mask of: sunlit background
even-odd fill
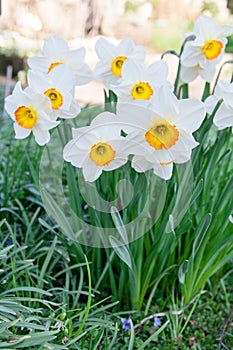
[[[171,0],[150,0],[146,1],[138,0],[16,0],[3,0],[1,4],[0,31],[0,72],[1,78],[0,82],[4,81],[8,64],[13,66],[13,76],[25,82],[26,57],[41,53],[41,48],[45,39],[52,35],[58,35],[69,41],[70,47],[77,48],[82,46],[86,47],[86,61],[93,69],[98,59],[93,48],[100,34],[117,43],[121,39],[127,36],[131,37],[135,43],[145,45],[147,50],[147,63],[151,63],[160,57],[161,52],[170,49],[179,50],[181,40],[185,32],[192,30],[194,20],[201,14],[209,15],[220,23],[233,23],[233,0],[227,0],[206,1],[200,0],[181,0],[177,1]],[[100,83],[95,81],[77,90],[80,104],[101,102],[103,98],[103,90]],[[176,64],[171,56],[167,58],[171,65]],[[173,80],[173,72],[170,68],[169,78]]]

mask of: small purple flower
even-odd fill
[[[13,244],[12,240],[10,239],[9,238],[6,242],[6,246],[9,246]]]
[[[161,324],[161,322],[159,318],[158,317],[154,317],[154,327],[159,327]]]
[[[122,326],[122,328],[126,330],[130,330],[131,326],[130,328],[130,318],[126,319],[127,318],[121,318]]]

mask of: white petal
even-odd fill
[[[218,82],[215,89],[215,93],[218,98],[222,98],[224,101],[225,105],[233,107],[233,97],[232,99],[233,93],[233,83],[230,83],[222,81],[218,81]]]
[[[217,128],[221,130],[222,129],[233,126],[233,108],[227,108],[223,103],[219,108],[213,120],[213,121]]]
[[[191,46],[194,44],[191,42],[187,42],[184,48],[184,50],[182,54],[181,55],[181,64],[187,67],[192,67],[197,66],[203,56],[203,51],[202,53],[201,47]]]
[[[145,60],[146,54],[146,50],[144,46],[140,45],[136,45],[133,52],[128,56],[130,57],[136,61],[138,61],[143,62]]]
[[[141,156],[135,155],[132,160],[131,164],[133,169],[137,170],[136,171],[141,173],[153,168],[154,164],[148,161],[145,157]]]
[[[161,82],[167,79],[168,71],[168,67],[167,63],[163,60],[162,59],[155,62],[149,66],[148,70],[150,77],[150,79],[158,82],[158,80]]]
[[[129,155],[129,154],[138,155],[145,157],[148,154],[154,151],[152,150],[154,149],[150,148],[150,147],[146,141],[143,133],[137,131],[130,133],[126,138],[124,148],[124,152]]]
[[[107,60],[107,61],[115,58],[116,56],[116,47],[111,43],[107,40],[101,37],[101,39],[100,37],[96,43],[95,48],[98,57],[103,60]]]
[[[119,77],[115,76],[112,72],[111,69],[111,65],[107,63],[98,62],[95,68],[94,74],[94,78],[97,80],[102,81],[107,88],[111,89],[111,84],[117,84]]]
[[[87,157],[89,156],[87,151],[79,149],[76,145],[76,140],[72,139],[72,140],[68,142],[65,146],[63,150],[63,157],[65,161],[71,162],[72,165],[76,167],[81,168]]]
[[[69,106],[67,110],[63,109],[62,110],[59,114],[60,118],[69,119],[71,119],[77,117],[81,110],[80,107],[76,101],[77,100],[75,100],[71,98],[71,103],[68,102],[68,106]],[[70,102],[70,99],[69,100]]]
[[[194,80],[195,80],[198,75],[199,66],[187,67],[182,65],[181,68],[180,76],[182,81],[185,83],[189,83]]]
[[[149,77],[146,66],[143,64],[134,60],[129,58],[125,61],[123,66],[122,67],[122,78],[123,78],[129,81],[132,81],[133,84],[135,84],[141,81],[147,82]]]
[[[201,37],[205,40],[213,39],[211,37],[213,33],[214,33],[216,29],[216,25],[214,21],[210,17],[206,16],[199,16],[194,25],[194,34]]]
[[[168,180],[171,178],[173,169],[173,163],[169,164],[164,164],[166,165],[156,164],[153,168],[153,170],[156,175],[163,179]]]
[[[135,46],[132,39],[129,37],[127,37],[122,40],[121,41],[118,45],[117,47],[117,51],[120,53],[123,53],[128,56],[134,49]]]
[[[89,129],[90,131],[90,126],[85,126],[87,127],[72,128],[72,136],[74,139],[78,139],[81,135],[88,133]]]
[[[50,134],[48,130],[44,130],[40,129],[37,125],[35,125],[32,130],[33,133],[35,137],[36,142],[40,145],[44,145],[49,142],[50,138]]]
[[[43,110],[44,112],[48,114],[52,112],[51,103],[49,98],[43,94],[39,93],[35,93],[33,96],[33,100],[32,107],[37,111]]]
[[[51,119],[50,118],[44,111],[40,111],[36,125],[42,130],[49,130],[54,128],[60,124],[59,120],[58,122]]]
[[[213,79],[216,71],[216,69],[215,65],[211,65],[209,64],[207,68],[203,68],[199,67],[198,70],[199,75],[206,81],[208,82],[212,82]]]
[[[76,82],[75,82],[77,86],[88,84],[93,78],[93,73],[90,68],[86,63],[83,63],[83,64],[79,70],[74,70],[75,75],[76,79]]]
[[[178,101],[176,97],[172,92],[167,86],[161,86],[160,88],[156,89],[156,91],[154,95],[152,101],[153,99],[154,110],[160,117],[162,119],[166,119],[170,120],[173,116],[177,114],[179,110],[178,107]]]
[[[58,89],[67,90],[65,91],[70,92],[72,91],[75,84],[75,79],[73,73],[71,73],[70,69],[65,65],[59,65],[55,67],[54,67],[49,74],[49,75],[55,84],[55,85]]]
[[[43,54],[46,56],[58,59],[59,60],[63,54],[67,52],[69,49],[67,42],[63,39],[57,36],[52,36],[45,41],[43,48]]]
[[[9,115],[12,119],[13,120],[15,121],[15,117],[14,112],[16,111],[17,107],[16,103],[15,105],[15,100],[13,96],[11,95],[9,96],[5,99],[5,101],[4,108]]]
[[[99,167],[95,165],[95,163],[90,160],[87,160],[83,166],[82,170],[85,181],[92,182],[99,178],[99,177],[102,173],[102,167]]]
[[[178,100],[179,106],[179,113],[176,117],[176,121],[175,124],[178,128],[179,129],[184,129],[189,132],[191,133],[198,129],[202,123],[205,117],[206,112],[204,104],[200,101],[195,99],[192,99],[188,99]]]
[[[216,95],[212,95],[208,97],[207,97],[205,101],[204,102],[206,110],[206,112],[210,115],[212,114],[219,100],[219,99]]]
[[[47,74],[50,66],[53,61],[51,58],[45,57],[40,57],[34,56],[36,57],[32,57],[28,58],[27,62],[30,68],[31,69],[37,71],[42,72]]]
[[[22,98],[23,91],[21,85],[21,83],[19,82],[17,82],[13,90],[12,95],[15,97],[13,98],[20,99]]]
[[[50,88],[52,84],[52,82],[49,76],[45,74],[38,72],[30,70],[29,69],[27,76],[29,87],[33,90],[42,93]]]
[[[93,131],[93,130],[90,129],[90,127],[88,128],[81,128],[84,129],[84,133],[82,130],[82,134],[80,134],[79,138],[76,139],[76,146],[81,149],[84,150],[90,150],[91,147],[99,141],[99,139]]]
[[[187,161],[191,158],[192,149],[199,145],[199,143],[195,141],[195,140],[192,135],[184,131],[180,131],[179,139],[174,146],[169,149],[171,155],[175,163],[183,163]]]
[[[133,101],[132,92],[131,94],[133,87],[133,83],[127,79],[118,79],[115,85],[111,84],[109,86],[110,89],[116,94],[118,98],[118,102],[128,102]]]
[[[91,123],[92,126],[106,124],[110,126],[111,123],[120,122],[117,117],[116,114],[109,112],[102,112],[93,119]]]
[[[65,60],[69,67],[73,70],[80,69],[82,66],[84,62],[86,51],[84,47],[79,48],[74,50],[69,50],[65,56]]]
[[[22,127],[17,124],[19,123],[14,123],[13,127],[14,127],[15,134],[15,138],[18,139],[23,139],[27,137],[31,133],[31,129],[27,129]]]
[[[233,33],[233,25],[221,25],[220,27],[219,25],[218,32],[218,37],[222,38],[223,37],[228,37],[232,35]]]
[[[110,171],[118,168],[122,166],[128,161],[128,157],[123,154],[121,154],[117,152],[116,154],[116,158],[113,160],[107,165],[101,168],[105,171]]]
[[[145,132],[146,131],[152,126],[154,121],[158,119],[158,116],[152,111],[136,104],[128,103],[118,103],[117,106],[117,115],[119,119],[122,124],[122,129],[127,133],[131,132],[136,130],[137,131]]]

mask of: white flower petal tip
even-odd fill
[[[231,214],[229,217],[229,221],[233,224],[233,216]]]
[[[233,92],[233,83],[223,82],[225,81],[219,81],[216,86],[215,90],[214,95],[209,97],[209,100],[215,100],[218,102],[220,102],[217,110],[214,117],[213,122],[218,129],[220,130],[228,127],[232,127],[233,125],[233,98],[232,100]],[[215,106],[215,108],[217,104],[216,102]]]
[[[228,127],[233,127],[233,107],[227,105],[223,102],[220,106],[216,113],[214,117],[213,122],[218,129],[220,130],[224,129]]]

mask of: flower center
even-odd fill
[[[168,149],[174,145],[177,141],[179,137],[179,131],[177,130],[175,125],[171,125],[169,122],[165,121],[156,121],[153,126],[153,127],[148,130],[145,135],[146,140],[149,144],[149,145],[158,150],[161,150],[163,146],[166,149]]]
[[[64,64],[64,62],[60,61],[59,62],[55,62],[50,65],[48,69],[48,73],[50,73],[52,69],[61,64]]]
[[[222,48],[223,48],[223,44],[219,41],[215,40],[208,40],[210,41],[206,41],[206,42],[202,49],[205,56],[208,60],[211,60],[217,58],[221,52]]]
[[[31,107],[21,106],[20,107],[19,106],[15,112],[14,112],[17,123],[22,127],[27,129],[31,129],[36,124],[37,118],[37,114],[35,110]]]
[[[56,110],[60,108],[58,107],[61,107],[63,103],[63,98],[60,92],[54,88],[52,88],[44,92],[44,96],[45,95],[49,98],[51,102],[52,108]]]
[[[112,62],[112,64],[111,69],[113,74],[119,77],[123,76],[122,75],[122,66],[125,61],[128,58],[125,56],[117,56]]]
[[[101,142],[97,142],[99,143],[93,145],[91,148],[90,155],[89,155],[91,160],[98,166],[104,166],[109,164],[115,157],[115,153],[116,153],[109,144]]]
[[[139,82],[139,83],[134,85],[132,90],[131,93],[133,97],[133,99],[149,100],[153,94],[153,91],[149,83],[143,82]]]

